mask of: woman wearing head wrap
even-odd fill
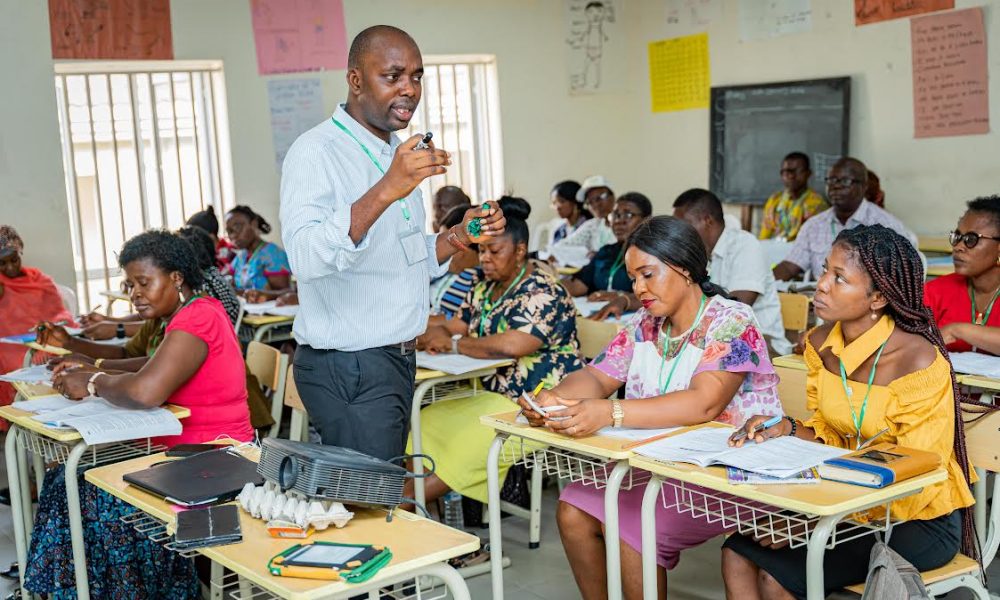
[[[54,281],[40,270],[22,265],[23,241],[12,226],[0,225],[0,316],[0,337],[27,333],[40,321],[73,321],[73,316],[64,305]],[[0,344],[0,373],[6,373],[21,367],[26,350],[22,345]],[[0,405],[10,404],[13,399],[15,390],[7,383],[0,383]],[[6,430],[6,424],[0,421],[0,429]]]

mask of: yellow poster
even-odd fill
[[[652,112],[667,112],[698,108],[708,108],[710,100],[710,84],[708,42],[708,33],[703,33],[694,35],[650,42],[648,47]]]

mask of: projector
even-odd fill
[[[282,492],[293,490],[311,499],[330,500],[343,503],[367,505],[393,508],[401,503],[404,481],[409,472],[404,467],[349,449],[266,437],[263,441],[257,472],[266,479],[276,484]]]

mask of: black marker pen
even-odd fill
[[[414,148],[417,149],[425,149],[429,147],[429,143],[433,136],[432,132],[427,132]]]

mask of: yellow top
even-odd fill
[[[938,453],[948,472],[948,479],[892,504],[893,518],[900,520],[929,520],[973,504],[974,500],[953,452],[955,416],[954,400],[949,363],[939,352],[930,366],[892,381],[888,386],[872,385],[866,412],[861,428],[861,437],[866,439],[888,428],[877,440]],[[815,414],[804,424],[814,430],[817,437],[827,444],[854,450],[857,434],[849,403],[840,375],[826,369],[817,351],[807,339],[805,358],[808,369],[806,384],[807,406]],[[845,346],[840,323],[835,324],[820,350],[828,348],[843,361],[846,372],[850,375],[888,339],[894,328],[894,322],[890,316],[883,316],[877,324],[851,343]],[[855,409],[858,415],[867,389],[867,372],[863,382],[848,380]],[[881,516],[873,511],[872,518]]]

